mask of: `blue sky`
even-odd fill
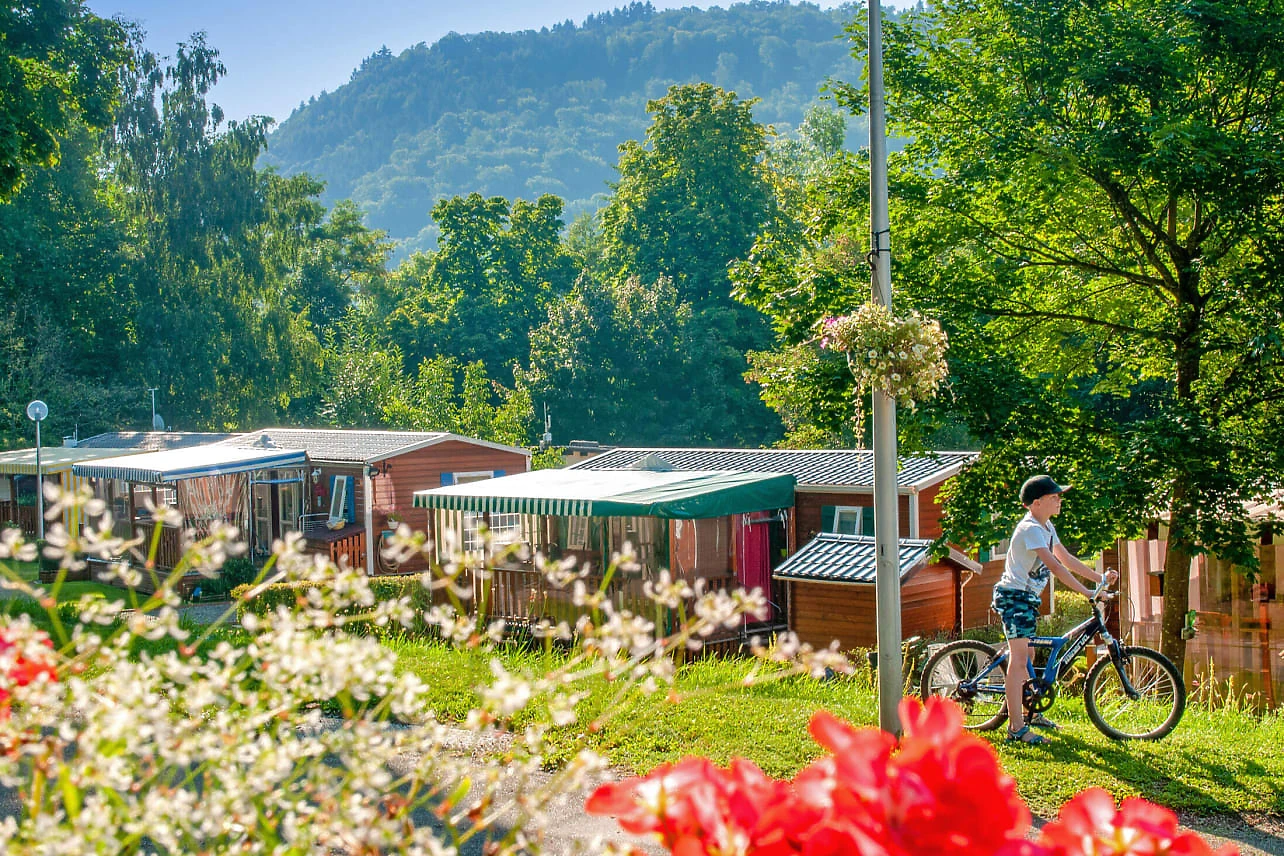
[[[450,31],[466,33],[536,29],[569,19],[580,24],[588,15],[626,4],[625,0],[438,0],[274,0],[86,0],[94,14],[138,21],[148,33],[148,46],[157,53],[171,55],[176,44],[197,31],[205,31],[208,44],[218,49],[228,73],[212,96],[232,120],[259,113],[283,121],[299,103],[324,90],[332,91],[345,83],[362,60],[385,45],[395,53],[420,42],[432,43]],[[650,0],[657,9],[728,4]],[[820,2],[826,9],[838,3]]]

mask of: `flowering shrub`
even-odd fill
[[[894,317],[884,305],[868,302],[849,315],[824,318],[820,324],[820,343],[822,347],[844,353],[851,371],[856,380],[858,417],[863,411],[863,396],[871,390],[883,392],[903,406],[914,408],[918,402],[930,399],[949,372],[944,357],[947,345],[946,336],[936,321],[925,319],[915,311],[903,318]]]
[[[0,817],[0,853],[453,854],[470,841],[492,855],[538,852],[549,809],[603,768],[601,758],[582,748],[550,774],[546,769],[549,730],[577,723],[582,681],[606,676],[623,692],[671,686],[676,656],[719,628],[735,628],[766,603],[760,593],[701,592],[664,574],[647,585],[650,607],[680,607],[692,618],[668,636],[642,615],[625,612],[584,584],[588,569],[540,561],[550,585],[565,585],[585,612],[576,624],[538,625],[536,634],[564,639],[571,650],[549,674],[516,674],[492,660],[490,683],[478,688],[480,703],[460,721],[442,721],[428,708],[426,688],[415,675],[398,670],[396,652],[365,631],[372,627],[424,628],[452,646],[491,650],[506,628],[469,612],[467,576],[490,573],[472,557],[435,568],[417,580],[424,592],[379,597],[364,573],[303,552],[298,536],[279,543],[257,579],[226,608],[228,620],[241,609],[241,627],[193,627],[181,619],[175,585],[188,570],[213,578],[228,559],[245,552],[235,529],[217,527],[201,538],[189,532],[185,558],[151,598],[134,611],[117,602],[85,598],[71,619],[51,594],[0,561],[0,585],[47,608],[47,629],[26,616],[0,616],[0,787],[17,800],[16,815]],[[50,521],[74,505],[97,524],[73,535],[54,523],[44,555],[64,569],[80,568],[88,556],[111,562],[111,575],[136,584],[140,567],[154,566],[157,539],[125,541],[113,536],[111,513],[89,494],[50,494]],[[833,651],[814,652],[791,641],[757,653],[815,673],[846,665]],[[423,535],[403,527],[388,541],[392,560],[436,555]],[[35,548],[13,529],[0,533],[0,558],[35,559]],[[258,614],[243,603],[279,582],[293,594]],[[180,523],[169,509],[156,508],[157,523]]]
[[[751,763],[736,758],[725,770],[699,757],[660,767],[647,776],[599,786],[585,805],[590,813],[616,816],[622,828],[635,834],[653,833],[674,856],[840,856],[854,854],[898,856],[1183,856],[1229,856],[1237,852],[1232,844],[1215,851],[1196,834],[1179,830],[1174,813],[1141,799],[1127,799],[1117,810],[1112,796],[1099,789],[1084,791],[1065,805],[1057,820],[1044,826],[1035,841],[1026,840],[1032,818],[990,745],[964,730],[961,710],[951,701],[933,697],[924,705],[913,699],[902,700],[900,714],[905,733],[899,741],[876,728],[855,729],[822,710],[810,722],[813,738],[832,753],[809,765],[790,782],[772,780]]]

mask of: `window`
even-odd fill
[[[346,477],[334,477],[332,481],[332,487],[331,504],[327,522],[332,525],[346,520],[345,510],[346,506],[348,485],[350,479]]]
[[[514,543],[522,540],[522,515],[518,513],[491,513],[489,527],[492,545],[498,547]],[[463,512],[463,549],[467,552],[482,550],[484,545],[481,529],[484,523],[484,515],[473,512]]]
[[[832,527],[828,530],[835,533],[873,537],[874,533],[874,511],[873,507],[851,506],[840,506],[834,508],[834,513]]]
[[[589,518],[580,516],[568,517],[567,539],[566,548],[574,550],[582,550],[588,548],[589,536]]]

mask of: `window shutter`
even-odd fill
[[[346,481],[345,504],[344,513],[346,521],[350,523],[355,522],[354,480],[352,476],[345,476]]]
[[[862,525],[860,534],[867,536],[875,536],[875,526],[874,509],[871,505],[862,509]]]
[[[836,512],[836,506],[822,506],[821,511],[821,523],[820,532],[832,532],[834,527]]]
[[[441,485],[444,486],[449,486],[455,484],[454,474],[449,472],[443,472],[440,477]]]

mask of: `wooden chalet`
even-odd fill
[[[794,478],[788,474],[650,469],[644,460],[642,468],[611,470],[552,469],[415,492],[414,505],[429,510],[429,529],[447,562],[451,543],[468,555],[484,550],[483,525],[498,544],[520,544],[525,550],[499,554],[494,574],[476,579],[474,603],[482,604],[488,619],[502,618],[511,623],[566,620],[573,624],[580,610],[571,604],[571,590],[550,585],[534,565],[533,555],[575,560],[590,589],[603,585],[605,567],[630,543],[638,567],[618,570],[606,590],[620,605],[650,613],[643,599],[643,586],[665,568],[679,578],[711,588],[757,588],[769,593],[772,549],[785,545],[784,521],[794,499]],[[775,603],[768,613],[745,625],[744,633],[777,630],[784,614]]]
[[[1245,536],[1256,539],[1260,568],[1253,578],[1227,560],[1209,553],[1192,558],[1188,604],[1196,613],[1195,636],[1187,642],[1186,681],[1193,687],[1205,682],[1233,682],[1241,691],[1253,694],[1259,707],[1266,709],[1284,706],[1284,595],[1278,584],[1284,565],[1284,535],[1279,521],[1284,520],[1284,491],[1269,502],[1253,504],[1247,510],[1252,529]],[[1107,566],[1119,566],[1121,594],[1120,631],[1126,642],[1158,648],[1160,639],[1168,527],[1161,523],[1151,524],[1146,538],[1118,542],[1116,554],[1106,557]]]
[[[265,497],[272,509],[287,507],[281,497],[302,492],[308,459],[304,450],[267,447],[241,448],[217,444],[105,458],[73,465],[72,474],[87,481],[112,512],[118,537],[150,539],[156,523],[148,508],[174,508],[183,520],[176,526],[164,525],[155,562],[159,570],[173,570],[183,555],[183,532],[194,531],[199,537],[219,523],[235,525],[248,535],[251,552],[264,553],[275,539],[294,528],[295,520],[286,514],[270,517],[267,528],[251,527],[249,522],[261,516]]]
[[[258,483],[254,500],[255,544],[270,547],[271,539],[263,535],[279,520],[305,535],[309,549],[366,569],[368,574],[419,572],[427,568],[424,561],[416,559],[394,568],[377,549],[384,535],[413,520],[414,491],[427,485],[460,484],[528,471],[530,454],[528,450],[442,432],[416,432],[375,430],[270,428],[232,437],[222,445],[249,448],[269,446],[304,450],[308,459],[306,477],[298,493],[272,492],[266,484]]]
[[[787,583],[786,600],[789,626],[802,641],[822,648],[837,640],[841,649],[872,648],[877,644],[875,579],[877,574],[874,538],[823,531],[773,571],[773,579]],[[929,560],[931,541],[918,539],[900,539],[898,552],[901,590],[901,624],[903,637],[958,635],[965,626],[963,592],[981,572],[981,565],[953,549],[940,561]]]
[[[186,432],[109,432],[78,441],[67,439],[62,446],[41,447],[38,457],[35,448],[0,452],[0,525],[18,526],[30,539],[36,537],[39,530],[37,492],[41,483],[55,484],[65,492],[73,491],[86,484],[86,480],[73,474],[74,465],[103,459],[169,449],[186,448],[218,442],[230,435]],[[80,509],[73,508],[63,511],[60,521],[70,533],[78,533],[81,524]]]
[[[628,469],[647,456],[677,470],[718,470],[787,473],[796,477],[795,504],[787,526],[789,554],[821,532],[873,536],[873,451],[864,450],[715,449],[654,447],[650,448],[617,448],[573,464],[569,469],[582,470]],[[899,533],[909,539],[935,539],[941,535],[940,508],[936,501],[942,484],[975,458],[974,452],[943,451],[901,457],[898,462]]]

